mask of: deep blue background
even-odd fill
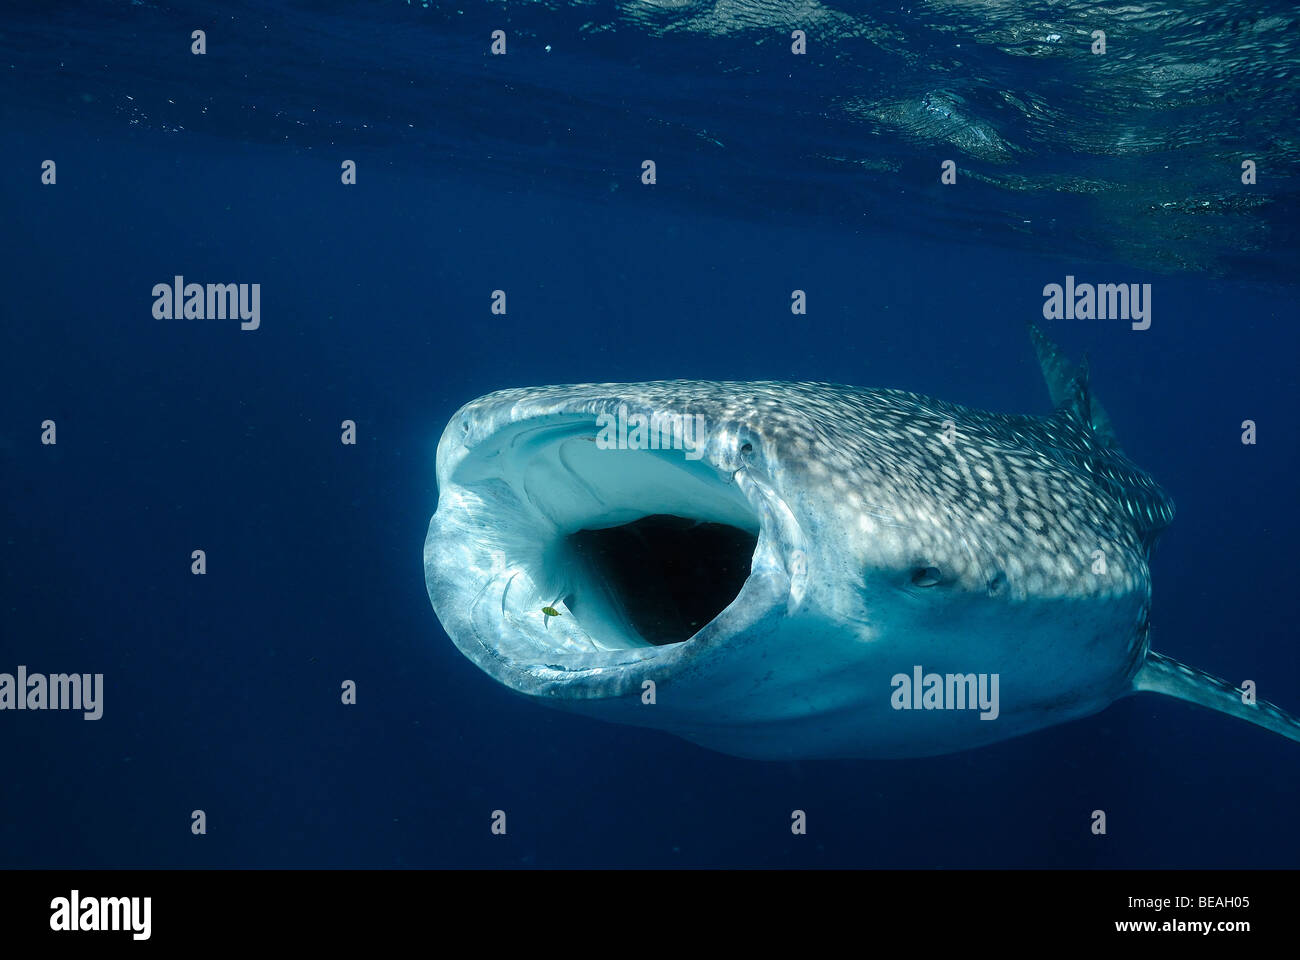
[[[1129,453],[1175,497],[1179,515],[1154,557],[1154,647],[1232,680],[1256,679],[1263,697],[1300,709],[1300,659],[1294,629],[1296,288],[1054,256],[951,238],[782,219],[779,199],[759,218],[731,216],[647,198],[631,165],[616,191],[590,192],[425,166],[382,146],[308,150],[238,137],[184,137],[146,125],[78,123],[10,101],[0,173],[5,211],[0,459],[4,506],[0,670],[104,672],[104,719],[31,712],[0,714],[0,867],[569,865],[842,866],[1297,866],[1300,746],[1237,721],[1152,695],[1122,701],[1099,716],[977,751],[920,761],[763,763],[717,755],[660,733],[601,724],[537,707],[493,684],[452,647],[429,606],[420,563],[424,533],[437,499],[432,460],[440,430],[460,404],[500,386],[668,378],[820,380],[911,389],[979,407],[1018,413],[1049,409],[1022,322],[1040,315],[1045,282],[1152,282],[1154,324],[1138,334],[1121,321],[1055,322],[1048,330],[1075,356],[1090,352],[1094,386]],[[244,334],[236,321],[154,321],[150,288],[178,273],[195,282],[261,282],[262,329]],[[489,293],[500,287],[510,296],[508,317],[489,314]],[[358,160],[359,185],[339,185],[341,158]],[[58,160],[58,186],[39,185],[39,162]],[[809,316],[789,314],[793,288],[809,291]],[[808,810],[809,836],[790,835],[789,813]],[[508,837],[488,833],[493,808],[509,813]],[[1089,834],[1092,809],[1108,812],[1109,836]],[[208,551],[208,576],[189,574],[192,549]],[[340,421],[358,422],[358,446],[339,444]],[[189,812],[207,811],[208,836],[190,835]],[[57,447],[39,445],[43,419],[58,422]],[[342,680],[357,681],[359,705],[339,704]],[[1242,446],[1239,424],[1258,421],[1259,445]]]

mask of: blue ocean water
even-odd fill
[[[1044,284],[1079,280],[1152,284],[1151,329],[1112,319],[1044,322],[1072,356],[1089,355],[1093,385],[1129,454],[1174,496],[1179,514],[1153,557],[1153,647],[1300,710],[1300,661],[1293,630],[1295,511],[1296,18],[1289,4],[1149,6],[1104,14],[1084,4],[486,3],[92,3],[11,8],[0,30],[1,170],[5,231],[0,459],[5,498],[0,668],[104,673],[104,718],[49,712],[0,713],[0,865],[22,867],[443,866],[1296,867],[1300,852],[1297,744],[1229,718],[1160,697],[1128,698],[1096,716],[979,750],[923,760],[756,762],[715,754],[665,734],[546,711],[496,685],[456,652],[430,608],[420,560],[437,497],[432,458],[441,429],[463,402],[502,386],[678,378],[815,380],[910,389],[988,410],[1031,413],[1051,409],[1023,323],[1042,319]],[[152,287],[179,274],[192,281],[261,283],[261,322],[154,319]],[[809,835],[790,834],[793,808],[809,812]],[[488,831],[494,808],[510,814],[507,837]],[[207,551],[207,575],[191,576],[191,550]],[[339,444],[342,420],[356,421],[359,443]],[[808,314],[790,313],[793,289],[808,291]],[[357,683],[357,706],[339,704],[343,680]],[[507,315],[489,312],[495,289],[509,292]],[[1109,52],[1093,55],[1091,30],[1107,30]],[[1242,184],[1241,160],[1257,161],[1258,184]],[[1094,809],[1107,811],[1107,836],[1090,833]],[[190,833],[194,809],[206,811],[208,834]],[[1257,422],[1258,443],[1241,444],[1242,421]],[[40,444],[43,421],[57,423],[57,445]],[[356,161],[356,185],[339,182],[343,161]],[[506,55],[489,52],[495,29],[506,31]],[[656,184],[642,183],[643,160],[656,160]]]

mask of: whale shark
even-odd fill
[[[1109,419],[1090,393],[1087,360],[1075,365],[1032,324],[1031,337],[1055,410],[1042,416],[986,412],[902,390],[803,382],[658,381],[503,389],[467,403],[449,420],[436,451],[438,502],[423,546],[426,587],[438,619],[457,648],[493,680],[535,701],[611,721],[659,729],[725,754],[758,759],[913,757],[962,751],[1096,713],[1132,693],[1156,693],[1212,708],[1300,742],[1300,721],[1277,706],[1151,649],[1151,552],[1175,513],[1171,498],[1120,449]]]

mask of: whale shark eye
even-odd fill
[[[915,568],[911,575],[911,581],[914,586],[927,587],[936,585],[940,583],[942,578],[941,572],[937,567],[929,566]]]
[[[740,447],[740,453],[745,456],[749,456],[753,451],[752,444],[747,442]]]
[[[1005,572],[999,570],[989,581],[987,585],[987,592],[990,597],[995,597],[1000,596],[1006,592],[1007,586],[1007,578]]]

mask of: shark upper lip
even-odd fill
[[[438,449],[439,502],[424,548],[429,594],[451,638],[467,656],[495,678],[520,692],[569,698],[617,696],[638,691],[645,679],[662,679],[738,635],[787,599],[790,585],[780,544],[790,513],[751,464],[719,469],[717,456],[684,457],[682,450],[610,449],[598,445],[596,415],[589,410],[543,412],[490,409],[453,418]],[[743,447],[720,426],[711,433],[708,443]]]

